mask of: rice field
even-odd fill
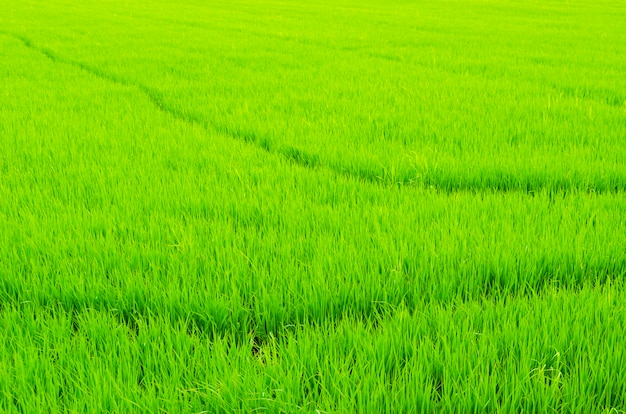
[[[79,412],[212,413],[252,412],[371,413],[545,412],[626,413],[626,4],[620,1],[556,0],[301,0],[105,0],[0,0],[0,412],[19,413]]]

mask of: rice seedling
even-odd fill
[[[625,411],[623,336],[626,263],[626,160],[625,8],[620,2],[402,1],[285,2],[276,0],[223,2],[184,0],[54,2],[0,0],[0,391],[0,410],[8,412],[442,412],[526,411],[617,412]]]

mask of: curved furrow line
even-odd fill
[[[163,97],[161,92],[138,82],[134,82],[96,67],[58,55],[50,49],[35,44],[31,39],[19,34],[0,31],[0,34],[19,40],[24,46],[41,54],[55,63],[72,66],[100,79],[122,86],[133,88],[142,93],[157,109],[178,120],[204,128],[208,132],[220,133],[235,139],[254,145],[258,148],[268,153],[280,155],[294,163],[306,168],[323,167],[322,163],[309,161],[318,158],[307,154],[301,150],[288,146],[274,149],[265,140],[261,140],[254,132],[244,131],[235,127],[221,125],[208,119],[182,111],[169,105]]]
[[[280,156],[297,166],[310,170],[326,170],[334,175],[383,188],[398,187],[406,189],[428,189],[445,193],[466,192],[520,192],[532,195],[539,192],[558,193],[566,193],[580,191],[611,194],[623,193],[626,188],[625,177],[617,177],[607,182],[597,182],[577,183],[566,178],[552,177],[532,177],[532,179],[523,179],[505,171],[491,171],[492,177],[471,177],[452,176],[444,171],[403,171],[397,174],[386,174],[385,167],[361,165],[344,165],[340,162],[320,159],[319,155],[287,144],[274,145],[271,138],[234,126],[220,124],[214,120],[183,111],[169,104],[160,91],[138,82],[133,81],[76,60],[66,58],[43,46],[38,45],[23,35],[4,31],[0,31],[4,35],[18,40],[26,47],[43,55],[54,63],[72,66],[100,79],[119,85],[135,89],[147,98],[157,109],[171,117],[189,124],[199,126],[209,132],[218,133],[251,145],[267,153]]]

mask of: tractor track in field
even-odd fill
[[[417,186],[410,178],[399,182],[388,180],[373,172],[357,168],[348,169],[340,165],[322,162],[317,154],[312,154],[290,145],[283,145],[278,148],[271,143],[271,139],[260,135],[255,132],[225,125],[221,125],[204,118],[177,109],[168,104],[162,96],[161,92],[138,82],[134,82],[85,63],[64,57],[45,47],[37,45],[29,38],[20,34],[0,31],[1,34],[19,41],[27,48],[41,54],[54,63],[71,66],[102,80],[118,85],[135,89],[143,95],[160,111],[173,118],[191,125],[199,126],[208,132],[218,133],[249,144],[266,153],[280,156],[291,163],[309,170],[326,170],[333,174],[364,183],[372,184],[380,187],[401,186],[408,188]]]
[[[338,162],[320,160],[320,156],[287,144],[278,146],[272,142],[272,138],[242,128],[223,125],[211,120],[173,107],[163,97],[159,90],[125,78],[85,63],[64,57],[45,47],[36,44],[24,35],[0,30],[0,34],[18,41],[27,48],[42,55],[54,63],[71,66],[102,80],[118,85],[134,89],[146,97],[156,109],[177,120],[203,128],[206,132],[222,134],[234,140],[242,141],[268,154],[279,156],[291,163],[307,170],[324,170],[336,176],[384,188],[427,189],[445,193],[466,192],[478,193],[487,192],[520,192],[532,195],[546,190],[550,193],[566,193],[583,191],[600,194],[616,194],[626,192],[626,184],[619,177],[616,182],[602,187],[594,183],[582,183],[569,182],[565,179],[545,179],[534,182],[525,182],[518,180],[515,176],[504,171],[499,172],[500,177],[505,177],[506,181],[480,183],[469,180],[450,181],[443,184],[435,178],[421,176],[417,171],[413,174],[404,174],[398,177],[392,176],[383,176],[380,171],[364,166],[352,166],[348,168]]]
[[[208,132],[221,133],[231,138],[245,142],[267,153],[279,155],[304,168],[323,168],[335,170],[320,163],[318,156],[313,156],[299,149],[289,146],[284,146],[278,149],[272,149],[265,139],[260,138],[256,133],[218,124],[211,121],[177,109],[169,105],[162,96],[161,92],[138,82],[130,81],[124,78],[79,61],[73,60],[59,55],[45,47],[37,45],[30,39],[22,35],[8,32],[0,31],[1,34],[19,41],[26,47],[44,56],[54,63],[72,66],[102,80],[122,86],[135,89],[147,98],[157,109],[171,117],[189,124],[200,126]]]
[[[135,89],[143,95],[153,104],[155,108],[173,118],[191,125],[199,126],[208,132],[222,134],[232,139],[244,142],[268,154],[277,155],[298,166],[310,170],[325,170],[335,175],[340,176],[360,182],[385,187],[403,185],[408,188],[415,185],[408,179],[403,182],[392,182],[369,171],[356,169],[349,170],[340,165],[322,162],[317,154],[312,154],[290,145],[274,146],[270,138],[260,135],[255,132],[225,125],[221,125],[210,120],[175,108],[168,104],[160,91],[138,82],[134,82],[85,63],[64,57],[45,47],[36,44],[30,39],[23,35],[0,30],[0,34],[19,41],[27,48],[42,55],[54,63],[71,66],[102,80],[118,85]]]

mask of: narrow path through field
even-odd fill
[[[366,180],[362,177],[355,177],[348,173],[318,162],[318,158],[292,146],[284,146],[274,150],[260,142],[258,137],[248,132],[243,132],[234,127],[219,125],[208,119],[201,118],[179,110],[169,105],[159,91],[137,82],[130,81],[115,74],[109,73],[93,66],[61,56],[49,49],[35,44],[31,39],[19,34],[0,31],[0,34],[19,40],[24,46],[41,54],[55,63],[72,66],[103,80],[134,89],[140,92],[159,110],[178,120],[204,128],[208,132],[220,133],[253,145],[267,153],[279,155],[304,168],[325,168],[336,173],[364,181],[371,182],[376,184],[383,185],[383,181]]]
[[[580,188],[566,180],[546,181],[539,181],[532,183],[516,182],[515,176],[505,171],[499,171],[498,175],[505,178],[502,182],[479,185],[470,181],[460,179],[456,182],[446,181],[445,186],[432,177],[419,177],[417,170],[415,176],[391,177],[383,177],[365,166],[354,165],[349,168],[339,162],[321,159],[318,155],[290,145],[272,145],[271,140],[258,135],[253,131],[243,130],[237,126],[221,124],[207,117],[201,117],[175,108],[164,99],[162,92],[156,89],[103,70],[97,67],[59,55],[46,47],[35,44],[31,39],[21,34],[4,31],[0,31],[3,35],[17,40],[26,47],[42,55],[55,63],[74,67],[100,79],[137,90],[142,94],[159,110],[175,119],[201,127],[210,133],[218,133],[249,144],[266,153],[280,156],[296,165],[309,170],[326,170],[337,176],[342,176],[362,183],[366,183],[385,188],[400,186],[405,189],[416,188],[428,188],[448,193],[463,191],[490,191],[503,192],[518,191],[532,194],[547,188],[553,191],[589,190],[598,193],[618,193],[623,191],[624,185],[620,180],[613,186],[595,188],[595,183],[589,183]]]

